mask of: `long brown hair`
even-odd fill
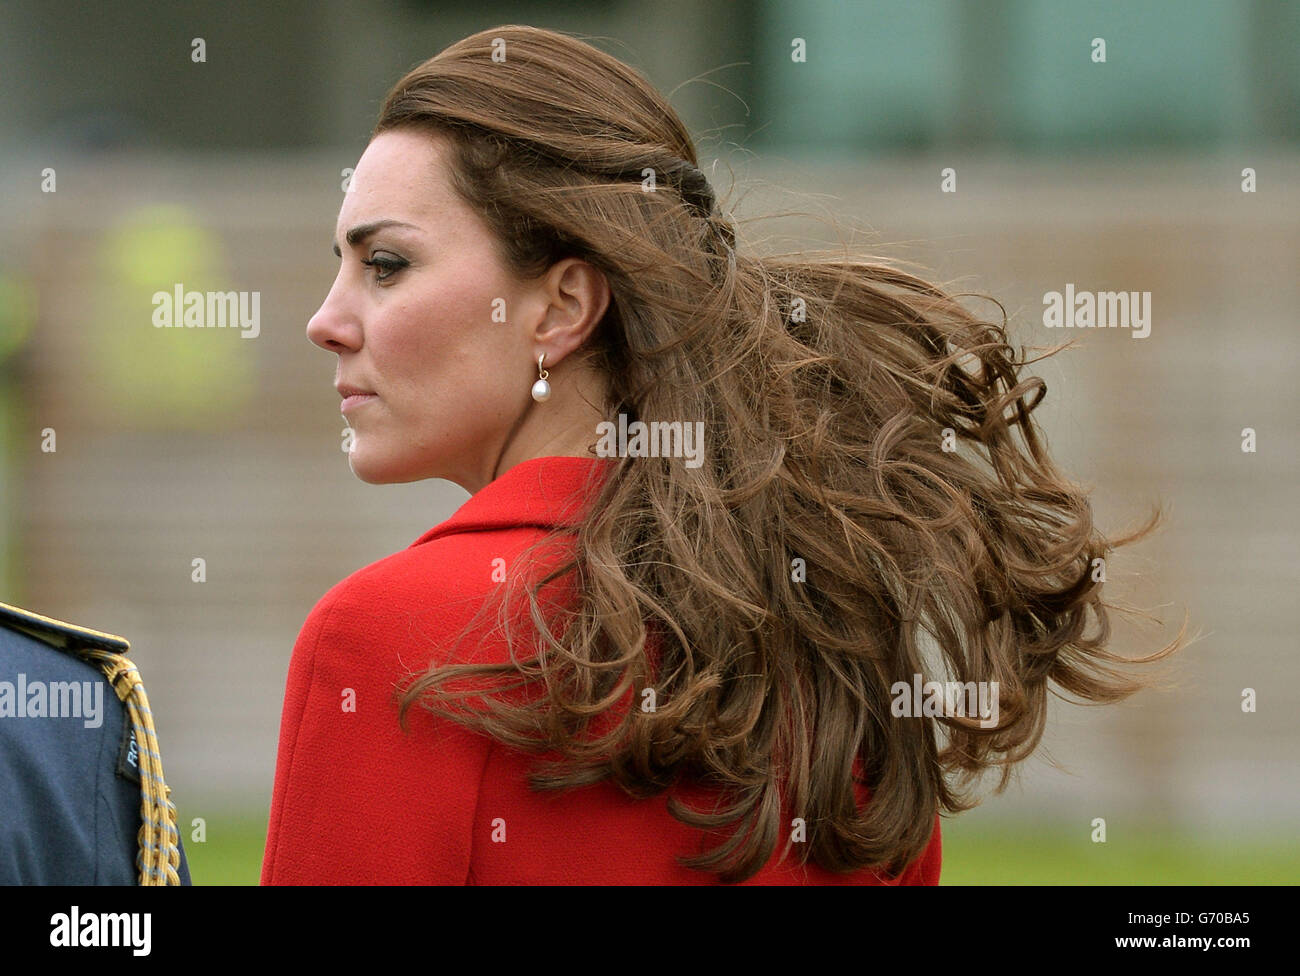
[[[374,133],[408,128],[451,139],[453,186],[492,228],[504,260],[521,276],[536,276],[561,257],[578,255],[605,272],[613,295],[608,312],[580,353],[608,378],[607,418],[704,424],[709,446],[698,468],[671,457],[622,457],[576,531],[550,534],[541,544],[570,539],[563,564],[532,576],[520,560],[498,607],[513,663],[435,665],[404,689],[400,714],[416,704],[517,747],[557,756],[530,778],[534,788],[558,789],[609,779],[635,796],[652,795],[687,777],[719,787],[726,805],[710,814],[670,801],[674,817],[701,828],[731,828],[718,847],[682,863],[743,881],[768,862],[794,815],[807,825],[797,857],[839,872],[874,866],[896,875],[927,846],[936,812],[965,810],[976,803],[963,792],[989,767],[1001,766],[999,789],[1043,736],[1049,681],[1087,702],[1116,702],[1154,680],[1129,674],[1125,664],[1153,662],[1177,651],[1182,639],[1134,663],[1112,653],[1101,581],[1109,552],[1151,532],[1160,512],[1132,534],[1109,542],[1094,526],[1086,492],[1052,464],[1031,416],[1047,389],[1009,345],[1005,324],[980,320],[943,289],[877,259],[746,254],[701,176],[691,136],[666,100],[634,69],[571,35],[523,26],[501,26],[463,39],[407,73],[387,96]],[[999,721],[989,728],[967,713],[903,719],[891,712],[895,686],[929,679],[998,684]],[[561,615],[541,588],[567,580],[575,599]],[[863,810],[854,802],[855,759],[873,795]],[[511,620],[531,624],[526,655],[510,637]],[[654,708],[624,706],[652,688]],[[518,616],[506,606],[515,595],[528,602]]]

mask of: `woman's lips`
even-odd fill
[[[379,398],[374,394],[354,394],[344,398],[341,403],[341,413],[346,414],[352,409],[364,403]]]

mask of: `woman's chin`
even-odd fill
[[[348,456],[348,462],[354,476],[364,483],[373,484],[382,484],[394,482],[401,479],[394,477],[395,473],[392,465],[369,456],[363,451],[358,451],[354,449]]]
[[[354,446],[348,457],[349,465],[355,477],[367,484],[399,484],[423,480],[433,476],[421,471],[415,466],[400,458],[376,457]]]

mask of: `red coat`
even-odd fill
[[[415,707],[408,712],[408,733],[399,729],[394,685],[411,671],[423,672],[440,637],[456,634],[493,590],[493,559],[510,560],[551,526],[574,524],[586,478],[609,460],[546,456],[516,465],[471,497],[447,520],[400,551],[349,576],[325,594],[306,620],[290,660],[262,877],[262,884],[352,884],[391,883],[666,884],[713,883],[717,876],[680,866],[674,856],[701,852],[703,833],[674,819],[666,810],[666,796],[635,800],[608,783],[557,793],[534,793],[525,782],[529,764],[537,760]],[[883,884],[938,884],[941,854],[938,817],[924,855],[897,879],[882,880],[866,870],[847,877],[775,858],[748,883]],[[509,660],[501,641],[467,642],[479,660]],[[697,809],[704,793],[694,789],[681,795]]]

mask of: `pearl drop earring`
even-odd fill
[[[532,387],[531,394],[534,400],[538,402],[544,402],[550,398],[551,392],[551,388],[547,380],[549,373],[544,367],[545,354],[543,353],[539,358],[539,377]]]

